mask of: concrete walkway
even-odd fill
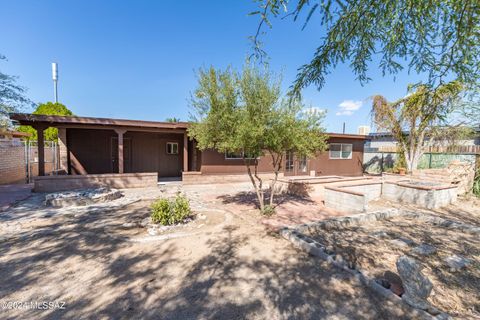
[[[0,212],[5,210],[17,201],[26,199],[31,195],[33,184],[15,184],[11,185],[0,185]]]

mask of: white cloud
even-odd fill
[[[358,100],[357,101],[351,100],[343,100],[338,106],[340,110],[341,111],[336,112],[336,115],[339,116],[345,115],[346,116],[352,115],[355,111],[361,108],[363,104],[363,102]]]

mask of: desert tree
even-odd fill
[[[75,115],[66,106],[60,103],[46,102],[48,103],[40,103],[32,114],[39,115],[48,115],[71,116]],[[44,137],[46,141],[58,141],[58,128],[48,127],[44,132]],[[18,131],[30,133],[30,137],[28,139],[35,141],[37,140],[37,130],[29,126],[18,126]]]
[[[437,142],[442,143],[452,143],[463,135],[468,134],[461,122],[452,122],[452,116],[460,104],[460,97],[464,87],[456,80],[433,88],[426,84],[410,87],[406,96],[394,102],[388,102],[386,98],[380,95],[372,96],[372,120],[378,131],[390,132],[397,142],[398,149],[404,154],[408,172],[415,170],[421,157],[428,147],[433,145]]]
[[[326,75],[339,63],[348,63],[360,82],[364,83],[370,80],[368,73],[369,67],[382,70],[383,74],[395,74],[405,68],[411,71],[428,75],[428,84],[437,86],[456,78],[465,85],[476,84],[480,78],[480,5],[478,0],[465,0],[461,1],[441,0],[424,1],[414,0],[373,1],[369,0],[293,0],[257,0],[259,8],[250,14],[260,17],[256,33],[251,37],[254,45],[254,53],[259,59],[267,55],[262,46],[262,39],[266,27],[272,27],[274,18],[290,19],[302,23],[302,29],[306,29],[309,23],[319,23],[322,29],[318,36],[319,44],[310,62],[300,67],[292,90],[297,93],[306,86],[314,83],[319,89],[324,85]]]
[[[26,89],[18,84],[17,83],[17,77],[6,74],[0,71],[0,126],[5,128],[10,126],[10,122],[8,116],[8,114],[12,112],[16,112],[20,110],[26,106],[32,106],[33,104],[25,95]],[[0,60],[6,60],[6,57],[0,54]]]
[[[197,147],[201,150],[213,149],[221,153],[240,153],[258,200],[260,209],[264,214],[273,212],[275,185],[282,168],[285,153],[291,151],[301,155],[312,156],[316,153],[323,151],[326,147],[324,130],[321,125],[322,115],[301,113],[303,106],[299,100],[282,97],[280,78],[267,70],[263,70],[247,64],[241,72],[236,72],[231,69],[217,70],[212,67],[206,70],[202,69],[198,72],[198,86],[192,96],[192,123],[188,130],[189,136],[197,141]],[[272,167],[274,172],[274,178],[270,184],[270,197],[267,204],[265,197],[265,183],[258,170],[259,160],[263,156],[268,156],[271,160]]]

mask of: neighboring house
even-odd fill
[[[40,132],[48,127],[55,127],[59,129],[60,166],[67,175],[80,175],[114,173],[133,173],[156,172],[159,178],[168,177],[195,176],[198,180],[200,175],[244,175],[246,171],[241,154],[230,153],[224,154],[212,150],[200,151],[195,147],[195,142],[187,138],[188,122],[162,122],[63,116],[53,116],[26,114],[12,114],[11,119],[23,125],[30,125]],[[349,134],[329,134],[330,149],[311,159],[299,157],[292,153],[286,155],[283,166],[283,174],[288,175],[335,175],[356,176],[364,174],[362,166],[364,145],[366,136]],[[259,160],[259,173],[273,173],[270,156],[261,156]],[[42,174],[42,160],[39,156],[39,169]],[[39,143],[44,137],[39,133]]]
[[[19,142],[20,142],[24,139],[28,138],[30,135],[29,133],[14,131],[12,130],[0,129],[0,141]]]
[[[380,151],[391,151],[395,150],[397,146],[397,142],[391,133],[383,132],[377,133],[370,133],[366,142],[365,146],[366,150],[373,152]],[[471,139],[455,141],[455,144],[459,146],[466,146],[464,147],[473,146],[480,146],[480,128],[474,128],[475,134]],[[447,146],[449,142],[441,143],[438,142],[435,144]]]

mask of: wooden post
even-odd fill
[[[183,151],[183,171],[186,172],[188,171],[188,140],[187,133],[184,133]]]
[[[41,176],[45,176],[45,164],[44,143],[44,130],[47,128],[43,126],[39,126],[34,128],[37,130],[37,140],[38,160],[38,175]]]
[[[126,131],[127,130],[121,129],[115,129],[116,134],[117,132],[118,138],[118,173],[123,174],[124,172],[124,161],[123,142],[123,136]]]
[[[197,171],[197,153],[196,144],[196,140],[192,140],[192,171]]]

